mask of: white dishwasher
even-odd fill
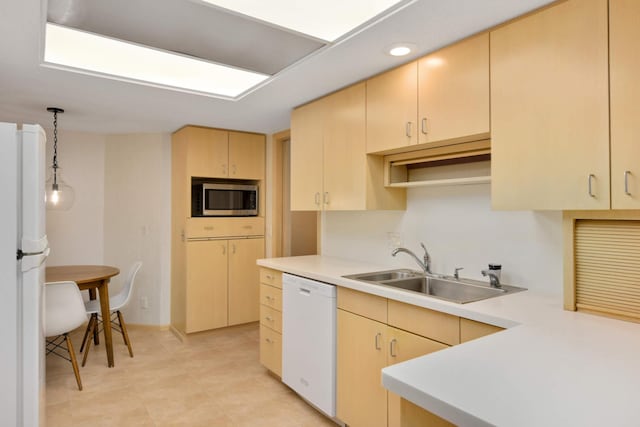
[[[335,417],[336,361],[336,286],[284,273],[283,278],[283,324],[282,347],[282,380],[302,397],[330,417]]]

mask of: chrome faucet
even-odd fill
[[[497,288],[501,288],[500,280],[498,275],[494,272],[494,271],[486,269],[488,270],[482,270],[481,272],[484,277],[488,276],[490,281],[490,285],[493,287]]]
[[[432,274],[431,269],[431,259],[429,254],[424,244],[420,242],[420,244],[424,251],[423,261],[421,261],[415,253],[410,250],[403,247],[398,247],[392,251],[391,255],[395,257],[398,252],[403,252],[411,256],[420,266],[426,274]]]

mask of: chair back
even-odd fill
[[[45,284],[45,336],[50,337],[60,335],[71,331],[82,325],[87,319],[84,303],[80,290],[75,282],[67,281],[63,282],[50,282]]]
[[[130,300],[132,293],[133,285],[137,274],[142,265],[142,261],[137,261],[131,268],[129,272],[125,283],[119,293],[110,298],[110,309],[113,311],[118,310],[127,305]]]

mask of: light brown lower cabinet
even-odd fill
[[[401,427],[450,427],[455,425],[420,407],[405,399],[401,399]]]
[[[186,295],[186,324],[184,332],[191,333],[233,325],[257,321],[259,317],[258,268],[255,263],[256,259],[264,257],[264,238],[242,238],[241,239],[189,241],[186,245],[186,264],[187,268]]]
[[[337,317],[337,417],[351,427],[400,426],[400,397],[384,389],[381,383],[381,371],[384,367],[446,348],[447,345],[393,327],[344,310],[338,309]]]
[[[282,273],[268,268],[260,268],[260,295],[259,299],[260,307],[260,363],[266,368],[278,376],[282,377]]]

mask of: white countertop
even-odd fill
[[[340,276],[394,268],[320,256],[259,259],[259,265],[491,324],[509,329],[480,339],[385,368],[382,372],[383,386],[408,400],[456,424],[464,426],[640,426],[640,325],[606,318],[563,310],[561,296],[527,291],[467,304],[456,304],[405,291],[354,281]]]

